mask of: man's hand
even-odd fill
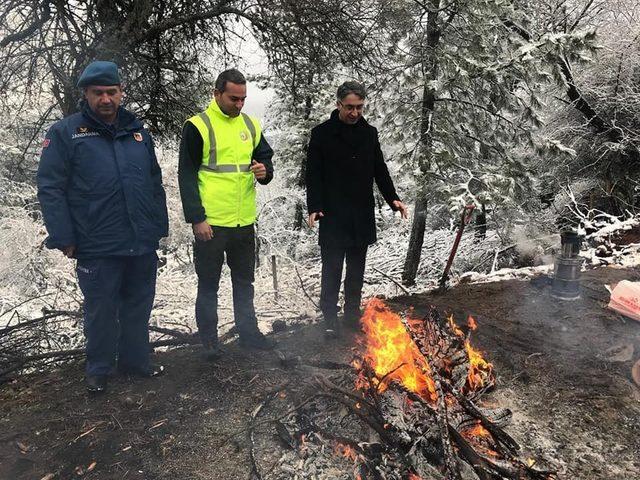
[[[405,204],[398,200],[392,201],[392,205],[400,212],[401,216],[401,218],[406,219],[408,219],[408,210]]]
[[[315,225],[315,221],[317,221],[324,216],[323,212],[319,211],[321,212],[315,212],[310,214],[308,218],[308,224],[310,228],[314,228]]]
[[[202,241],[207,241],[211,240],[213,236],[213,232],[211,227],[206,220],[198,223],[194,223],[192,226],[193,232],[196,239]]]
[[[257,180],[262,180],[266,178],[267,173],[265,165],[254,160],[252,160],[250,170],[254,175]]]
[[[75,249],[76,249],[75,245],[70,245],[72,246],[67,246],[62,248],[61,250],[64,255],[69,258],[73,258],[75,253]]]

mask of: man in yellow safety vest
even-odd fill
[[[273,177],[272,150],[263,135],[259,121],[253,117],[241,112],[246,98],[246,79],[237,69],[230,69],[221,73],[215,82],[214,98],[205,111],[188,119],[183,127],[178,171],[180,192],[186,221],[192,224],[194,236],[194,261],[199,283],[195,309],[196,321],[207,359],[218,359],[221,353],[218,345],[217,328],[218,321],[217,310],[218,287],[225,254],[232,278],[234,318],[242,346],[247,348],[272,349],[275,343],[267,338],[258,329],[254,305],[254,286],[255,247],[254,224],[256,217],[255,180],[265,186]]]

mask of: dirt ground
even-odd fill
[[[310,388],[310,371],[330,371],[322,361],[347,363],[352,355],[353,335],[328,343],[323,340],[318,325],[308,325],[278,334],[279,350],[289,357],[300,356],[299,367],[286,367],[276,353],[243,351],[234,341],[226,346],[225,359],[213,364],[200,360],[197,348],[183,348],[156,354],[157,360],[166,366],[167,374],[159,379],[113,378],[108,395],[89,397],[84,390],[81,365],[72,365],[47,375],[31,376],[0,387],[0,480],[29,479],[240,479],[251,477],[249,426],[252,417],[256,417],[253,453],[263,478],[294,478],[295,473],[282,472],[280,459],[287,448],[278,440],[271,420],[299,403]],[[480,326],[473,340],[495,365],[498,386],[488,399],[495,405],[513,409],[513,424],[506,430],[522,444],[525,457],[535,458],[541,467],[557,471],[562,479],[640,479],[640,393],[629,377],[632,362],[640,356],[640,324],[604,309],[609,296],[603,285],[623,279],[640,280],[640,269],[601,268],[583,274],[583,295],[580,301],[560,302],[551,299],[547,282],[536,280],[461,285],[443,294],[399,297],[389,301],[397,311],[413,306],[419,315],[432,304],[454,313],[459,320],[474,314]],[[625,344],[634,345],[634,357],[613,359],[605,350]],[[348,473],[333,478],[351,478]]]

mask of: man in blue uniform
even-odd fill
[[[105,391],[108,377],[116,369],[123,373],[152,377],[162,373],[163,367],[150,363],[148,323],[155,293],[158,241],[169,233],[165,193],[152,139],[139,120],[130,112],[120,106],[123,94],[117,65],[111,62],[97,61],[88,65],[76,85],[84,90],[84,99],[81,111],[55,123],[46,134],[37,175],[38,195],[49,236],[46,243],[48,248],[61,250],[67,257],[77,259],[76,270],[80,287],[84,296],[84,327],[87,354],[86,382],[89,392]]]

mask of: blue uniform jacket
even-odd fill
[[[156,158],[152,138],[135,116],[123,108],[119,108],[117,125],[109,126],[100,121],[85,104],[82,111],[57,122],[49,130],[45,138],[37,174],[38,196],[49,236],[46,242],[47,248],[58,249],[76,245],[76,258],[83,259],[122,255],[129,256],[149,253],[157,249],[159,239],[168,235],[168,220],[165,193],[162,184],[161,171]]]

